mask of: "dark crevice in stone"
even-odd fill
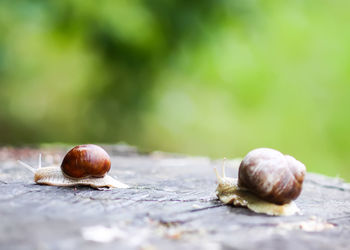
[[[347,187],[343,187],[332,185],[322,184],[316,181],[312,180],[306,180],[305,182],[314,184],[315,185],[325,188],[330,189],[335,189],[341,191],[350,191],[350,186],[349,188]]]

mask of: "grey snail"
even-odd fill
[[[34,183],[55,186],[76,186],[83,185],[92,187],[97,189],[104,188],[127,188],[129,186],[115,179],[107,174],[111,166],[110,158],[106,151],[97,145],[89,144],[84,145],[80,145],[73,148],[66,154],[62,162],[61,166],[57,166],[41,167],[41,154],[39,157],[39,167],[36,169],[21,161],[17,161],[22,165],[34,173]]]
[[[216,171],[217,178],[219,183],[216,192],[219,199],[226,204],[232,204],[236,206],[240,206],[247,207],[252,210],[259,213],[263,213],[271,215],[293,215],[301,212],[293,201],[300,195],[306,170],[305,165],[288,155],[284,155],[280,152],[276,150],[267,148],[258,148],[248,153],[240,163],[238,174],[238,179],[226,177],[224,167],[223,168],[223,177],[219,176],[218,172]]]

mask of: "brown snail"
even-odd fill
[[[61,166],[57,166],[41,167],[41,154],[39,157],[39,167],[36,169],[23,162],[19,161],[19,163],[34,173],[34,181],[38,184],[42,184],[56,186],[74,186],[83,185],[90,186],[97,189],[106,187],[109,188],[129,188],[126,184],[120,182],[107,174],[111,166],[110,158],[106,151],[97,145],[90,144],[80,145],[73,148],[66,154],[62,162]]]
[[[241,162],[239,166],[238,179],[226,177],[224,168],[222,177],[216,172],[219,184],[216,193],[220,200],[227,204],[247,207],[252,210],[259,213],[264,213],[272,215],[292,215],[300,212],[296,205],[293,201],[300,195],[306,170],[304,165],[291,156],[283,154],[276,150],[267,148],[258,148],[248,153]]]

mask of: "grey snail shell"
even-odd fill
[[[73,148],[66,154],[62,162],[61,166],[55,166],[41,167],[41,154],[39,157],[39,164],[38,168],[34,168],[23,162],[17,161],[22,165],[34,173],[34,179],[35,183],[39,184],[55,186],[89,186],[97,189],[106,188],[127,188],[129,186],[115,179],[107,174],[111,166],[110,158],[106,151],[97,145],[88,144],[86,145],[80,145]]]
[[[238,176],[238,186],[247,189],[263,199],[278,204],[284,204],[289,203],[300,195],[305,174],[306,169],[304,165],[291,156],[283,154],[276,150],[267,148],[260,148],[251,151],[245,156],[240,165]]]
[[[216,194],[220,201],[226,204],[242,207],[246,207],[257,213],[262,213],[277,216],[289,216],[301,213],[297,205],[293,201],[300,195],[306,170],[305,166],[291,156],[283,154],[276,150],[267,148],[258,148],[248,153],[241,162],[233,165],[239,166],[238,173],[238,178],[227,177],[225,173],[225,162],[224,160],[222,175],[215,169],[218,183]]]

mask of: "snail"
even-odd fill
[[[89,144],[84,145],[80,145],[73,148],[66,154],[62,162],[61,166],[57,166],[41,167],[41,155],[39,155],[39,159],[38,168],[36,169],[21,161],[17,161],[22,165],[34,173],[34,183],[55,186],[76,186],[83,185],[98,189],[103,188],[128,188],[128,185],[118,181],[107,174],[111,166],[110,158],[106,151],[97,145]]]
[[[288,155],[284,155],[280,152],[276,150],[267,148],[258,148],[249,152],[240,163],[238,173],[238,179],[226,177],[225,172],[225,161],[223,165],[223,173],[221,177],[216,169],[215,170],[218,181],[218,186],[216,190],[216,194],[221,201],[226,204],[231,204],[238,206],[246,207],[255,212],[260,213],[264,213],[270,215],[290,215],[299,214],[300,210],[293,201],[300,195],[304,178],[306,171],[305,165],[293,157]]]

